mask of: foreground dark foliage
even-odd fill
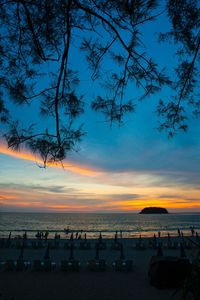
[[[1,85],[0,102],[0,121],[5,126],[3,131],[9,147],[17,149],[24,144],[35,153],[39,153],[43,160],[45,165],[50,161],[62,161],[69,151],[77,150],[77,144],[84,134],[82,125],[78,125],[77,118],[84,113],[84,105],[89,102],[93,110],[102,112],[110,123],[117,122],[122,125],[125,114],[135,112],[135,91],[139,91],[138,98],[143,99],[148,96],[160,92],[162,87],[166,84],[171,90],[171,99],[161,99],[157,108],[157,112],[161,118],[160,129],[166,129],[171,137],[178,130],[187,130],[187,118],[190,111],[198,117],[200,112],[200,103],[197,88],[198,65],[200,44],[199,25],[200,14],[199,1],[192,0],[174,1],[169,0],[162,3],[155,0],[108,1],[98,0],[83,1],[79,0],[16,0],[10,1],[2,0],[0,4],[0,81]],[[164,18],[169,20],[171,27],[170,32],[160,33],[160,41],[170,41],[176,44],[176,53],[179,57],[179,63],[174,67],[176,76],[171,79],[165,74],[165,70],[161,69],[144,49],[144,42],[141,33],[145,25],[156,20],[156,18]],[[91,71],[91,80],[99,82],[106,92],[96,96],[92,101],[83,97],[84,91],[80,94],[79,83],[80,83],[79,66],[74,67],[75,49],[79,49],[83,58],[88,64]],[[25,106],[38,112],[34,122],[30,121],[28,126],[16,120],[11,109],[9,114],[10,101],[20,106],[23,112]],[[113,70],[104,72],[107,64],[109,70],[109,61],[116,66]],[[132,86],[133,94],[129,100],[127,93],[128,86]],[[45,116],[47,121],[40,121],[39,115]]]

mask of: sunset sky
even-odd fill
[[[61,212],[72,211],[82,211],[87,212],[96,211],[103,212],[138,211],[143,207],[152,205],[163,206],[172,211],[200,211],[200,195],[199,180],[200,176],[199,163],[200,144],[198,138],[200,129],[196,123],[188,133],[180,135],[174,139],[170,140],[163,134],[156,132],[153,127],[146,129],[147,125],[139,121],[140,125],[134,129],[134,134],[125,127],[130,127],[130,123],[123,128],[110,129],[100,122],[96,122],[96,131],[104,130],[105,134],[101,138],[93,132],[82,142],[79,153],[72,153],[64,163],[64,169],[60,165],[50,166],[46,169],[40,168],[41,163],[39,159],[23,150],[17,153],[7,149],[5,145],[1,144],[0,151],[0,162],[1,166],[0,179],[1,194],[0,199],[0,211],[57,211]]]
[[[156,105],[160,98],[167,98],[171,95],[169,90],[165,89],[160,93],[138,103],[135,113],[127,117],[123,126],[119,128],[117,125],[109,126],[100,115],[91,111],[87,103],[86,112],[80,121],[85,123],[84,128],[87,133],[80,144],[78,152],[71,153],[62,165],[49,166],[45,169],[40,168],[41,164],[40,158],[33,155],[23,148],[18,153],[6,148],[5,142],[1,138],[0,149],[0,211],[71,212],[137,212],[146,206],[162,206],[173,212],[200,212],[200,123],[198,119],[189,118],[189,130],[185,133],[179,133],[173,139],[169,139],[166,132],[157,132],[159,120],[155,113]],[[158,26],[162,26],[163,30],[167,28],[166,20],[160,19],[155,23],[143,29],[146,35],[145,41],[150,55],[154,56],[160,65],[167,66],[169,73],[175,60],[173,46],[159,45],[155,42],[157,37],[153,34]],[[104,93],[102,86],[94,83],[90,80],[88,69],[79,52],[73,52],[71,59],[76,58],[75,63],[81,67],[81,82],[80,87],[89,103],[97,93]],[[18,116],[24,123],[28,123],[35,108],[15,108],[10,103],[10,110]],[[138,91],[133,86],[128,86],[126,94],[132,98],[137,96]],[[37,116],[36,121],[42,123],[46,121]],[[45,79],[41,86],[45,84]],[[114,67],[111,63],[110,67]]]

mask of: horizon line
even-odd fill
[[[80,214],[80,213],[87,214],[99,214],[97,213],[104,214],[140,214],[138,213],[142,210],[139,210],[135,211],[99,211],[67,211],[63,212],[59,211],[0,211],[0,213],[41,213],[41,214],[45,213],[54,214],[54,213],[59,214],[65,214],[69,213]],[[182,214],[186,213],[193,214],[200,214],[200,211],[178,211],[172,210],[174,211],[168,211],[168,213],[164,215],[171,214],[175,214],[177,213]]]

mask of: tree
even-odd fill
[[[74,150],[84,134],[82,126],[76,127],[78,117],[84,113],[84,103],[88,100],[78,93],[79,80],[78,69],[71,69],[70,55],[76,43],[91,69],[91,80],[101,82],[109,92],[104,95],[99,95],[90,103],[93,110],[102,112],[111,123],[116,122],[122,124],[125,114],[135,112],[135,103],[131,99],[127,100],[126,89],[130,84],[142,92],[141,99],[161,91],[162,87],[166,85],[177,92],[169,99],[161,99],[158,105],[157,112],[162,118],[160,129],[167,129],[170,137],[178,130],[186,130],[187,106],[191,106],[195,115],[200,115],[200,101],[197,92],[197,78],[199,71],[197,62],[199,58],[200,38],[199,29],[200,9],[198,0],[166,1],[162,4],[155,0],[53,0],[0,0],[0,52],[1,56],[0,61],[1,68],[0,75],[1,90],[0,99],[0,115],[2,123],[7,131],[3,133],[10,148],[18,149],[22,143],[34,152],[39,153],[44,162],[44,167],[48,161],[62,161],[66,156],[68,152]],[[160,34],[160,41],[170,40],[179,45],[176,55],[180,58],[179,63],[175,67],[177,80],[172,80],[153,60],[144,50],[141,32],[145,24],[155,21],[159,17],[167,18],[171,25],[171,31]],[[21,106],[31,106],[36,99],[39,106],[40,114],[49,118],[54,124],[39,127],[31,124],[25,128],[18,120],[13,120],[12,111],[8,109],[10,100]],[[109,79],[101,74],[101,67],[106,59],[112,60],[117,66],[109,75]],[[45,77],[45,88],[40,82]]]

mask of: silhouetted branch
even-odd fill
[[[181,101],[183,97],[184,92],[188,82],[190,79],[193,67],[194,67],[195,61],[197,57],[200,47],[200,38],[199,38],[195,52],[193,58],[191,62],[188,70],[186,76],[185,80],[180,91],[178,101],[176,105],[176,110],[174,115],[173,122],[172,121],[173,129],[176,122],[176,118],[178,114]]]
[[[47,88],[36,94],[29,97],[25,96],[25,99],[28,100],[39,97],[40,96],[44,94],[49,91],[54,90],[58,87],[55,86],[54,87],[48,88]]]
[[[55,109],[56,125],[56,129],[58,144],[59,146],[61,143],[60,133],[59,116],[58,106],[59,102],[59,92],[61,81],[63,75],[64,69],[65,68],[67,67],[68,57],[69,50],[70,44],[71,29],[70,24],[70,10],[71,2],[70,0],[68,1],[67,12],[67,40],[64,51],[62,57],[59,75],[56,88],[55,105]]]

